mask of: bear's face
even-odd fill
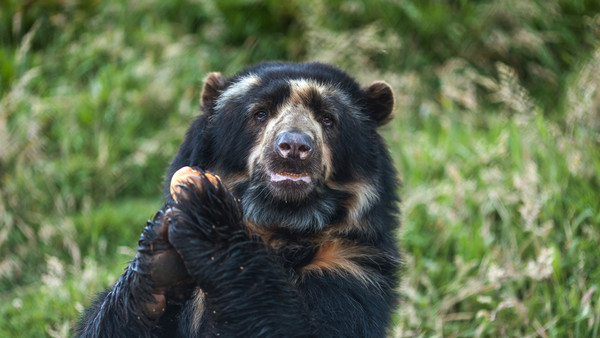
[[[339,93],[329,86],[306,80],[290,79],[278,83],[267,96],[272,96],[274,92],[288,92],[284,100],[277,107],[266,107],[261,103],[269,100],[260,100],[250,110],[253,118],[249,124],[256,136],[247,158],[247,165],[250,175],[258,183],[264,185],[275,199],[291,202],[297,202],[306,198],[315,188],[320,187],[330,178],[333,168],[330,144],[335,132],[335,123],[338,113],[335,106],[343,104]]]
[[[387,121],[393,108],[393,97],[390,87],[382,82],[376,82],[363,90],[349,77],[337,68],[320,64],[294,64],[268,63],[249,68],[227,81],[217,73],[212,73],[206,78],[202,98],[203,109],[208,115],[207,138],[209,158],[206,169],[214,171],[239,195],[248,221],[261,225],[292,227],[299,229],[322,229],[342,214],[350,215],[354,210],[348,210],[351,200],[356,204],[367,204],[377,189],[376,175],[378,171],[377,164],[382,145],[375,128]],[[359,205],[355,208],[365,209],[365,205]]]

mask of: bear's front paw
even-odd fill
[[[218,176],[188,167],[183,167],[174,174],[171,183],[171,193],[175,203],[174,207],[175,211],[171,227],[176,231],[183,231],[188,236],[208,241],[215,244],[228,240],[237,231],[243,229],[241,225],[242,215],[240,204],[233,195],[223,184]]]
[[[141,235],[138,244],[138,254],[129,268],[146,282],[139,282],[143,285],[139,288],[145,296],[138,297],[143,305],[143,312],[151,318],[157,318],[162,314],[168,303],[181,303],[189,298],[193,289],[194,281],[188,273],[182,259],[168,240],[168,228],[169,220],[172,209],[165,207],[157,212],[154,218],[148,222]]]
[[[241,206],[234,196],[228,191],[217,176],[187,167],[184,167],[174,174],[171,185],[171,191],[175,202],[172,206],[173,212],[170,218],[169,231],[169,241],[181,256],[190,274],[197,278],[199,273],[206,270],[214,263],[218,263],[221,253],[225,251],[236,238],[248,237],[242,223],[242,217]]]
[[[138,245],[138,253],[142,256],[147,257],[149,271],[148,271],[153,282],[153,287],[157,290],[161,290],[177,284],[189,277],[178,254],[168,240],[168,229],[169,219],[172,213],[172,209],[168,208],[163,208],[157,212],[153,220],[148,222],[141,235]]]
[[[169,220],[168,238],[170,242],[182,258],[188,272],[204,287],[210,278],[211,270],[222,263],[223,255],[236,239],[245,238],[247,234],[242,222],[241,206],[234,196],[229,192],[217,176],[187,167],[183,167],[175,173],[171,182],[171,191],[174,202]]]

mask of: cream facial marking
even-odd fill
[[[340,101],[343,105],[348,107],[350,111],[354,111],[353,106],[345,93],[338,89],[334,85],[319,83],[313,80],[305,79],[288,80],[290,91],[289,97],[278,107],[277,112],[273,112],[270,119],[266,123],[263,130],[250,151],[247,162],[249,172],[253,172],[258,163],[265,163],[265,150],[271,149],[274,141],[280,133],[297,130],[310,135],[315,147],[321,155],[322,169],[323,178],[327,181],[333,174],[333,167],[331,151],[324,141],[323,125],[314,115],[322,112],[312,112],[308,105],[312,97],[316,95],[325,100],[332,99]],[[287,180],[308,183],[310,176],[295,172],[292,173],[279,172],[275,173],[267,173],[273,183]],[[250,85],[259,81],[256,79],[252,81],[247,80]]]
[[[294,101],[299,103],[303,103],[305,99],[309,98],[311,94],[317,93],[319,95],[323,98],[334,98],[340,102],[349,109],[346,110],[362,120],[366,118],[357,112],[360,111],[355,107],[350,98],[343,90],[337,88],[335,84],[324,84],[306,79],[289,80],[291,96],[290,97],[290,101]]]
[[[330,86],[324,85],[305,79],[298,79],[294,80],[287,81],[290,87],[290,91],[293,98],[294,95],[306,97],[311,91],[316,91],[320,95],[330,95],[334,93],[335,89]]]
[[[331,187],[332,189],[344,191],[354,197],[348,200],[346,207],[348,208],[347,224],[360,227],[362,215],[375,203],[380,200],[375,187],[372,183],[358,181],[353,183],[341,184],[337,184],[333,182],[327,182],[327,185]]]
[[[235,100],[236,98],[245,94],[249,91],[251,87],[259,83],[261,78],[254,74],[249,74],[231,85],[220,95],[216,102],[216,110],[222,109],[226,103],[232,100]]]
[[[349,218],[353,220],[359,220],[362,216],[369,208],[373,204],[378,201],[379,197],[375,188],[372,184],[364,182],[357,182],[350,185],[349,190],[355,194],[356,198],[353,204],[349,209]]]
[[[334,173],[333,170],[332,155],[331,150],[327,144],[323,143],[323,153],[322,158],[324,174],[325,181],[329,181]]]
[[[264,150],[269,146],[268,142],[274,138],[275,128],[280,120],[282,119],[282,114],[279,114],[268,120],[264,130],[260,135],[256,142],[254,146],[251,150],[248,157],[248,165],[249,173],[253,173],[256,163],[264,163]]]
[[[250,152],[248,159],[248,164],[249,172],[253,172],[256,163],[264,163],[265,149],[271,149],[274,141],[279,133],[296,129],[304,132],[311,136],[315,145],[321,147],[323,143],[321,128],[319,122],[314,119],[312,112],[298,102],[298,96],[295,90],[291,90],[290,97],[280,106],[279,111],[268,120],[261,135]]]

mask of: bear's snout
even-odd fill
[[[312,138],[307,134],[295,131],[282,132],[276,139],[275,144],[275,150],[280,157],[287,159],[294,159],[305,160],[310,157],[313,152],[314,147],[313,145]]]

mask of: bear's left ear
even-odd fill
[[[363,90],[366,97],[366,108],[370,117],[380,126],[385,124],[391,120],[391,116],[394,106],[394,95],[390,85],[383,81],[375,81]]]
[[[221,73],[217,72],[212,72],[207,75],[204,80],[204,85],[201,94],[201,106],[203,111],[208,115],[214,114],[214,112],[216,101],[218,97],[222,91],[226,86],[226,82]]]

